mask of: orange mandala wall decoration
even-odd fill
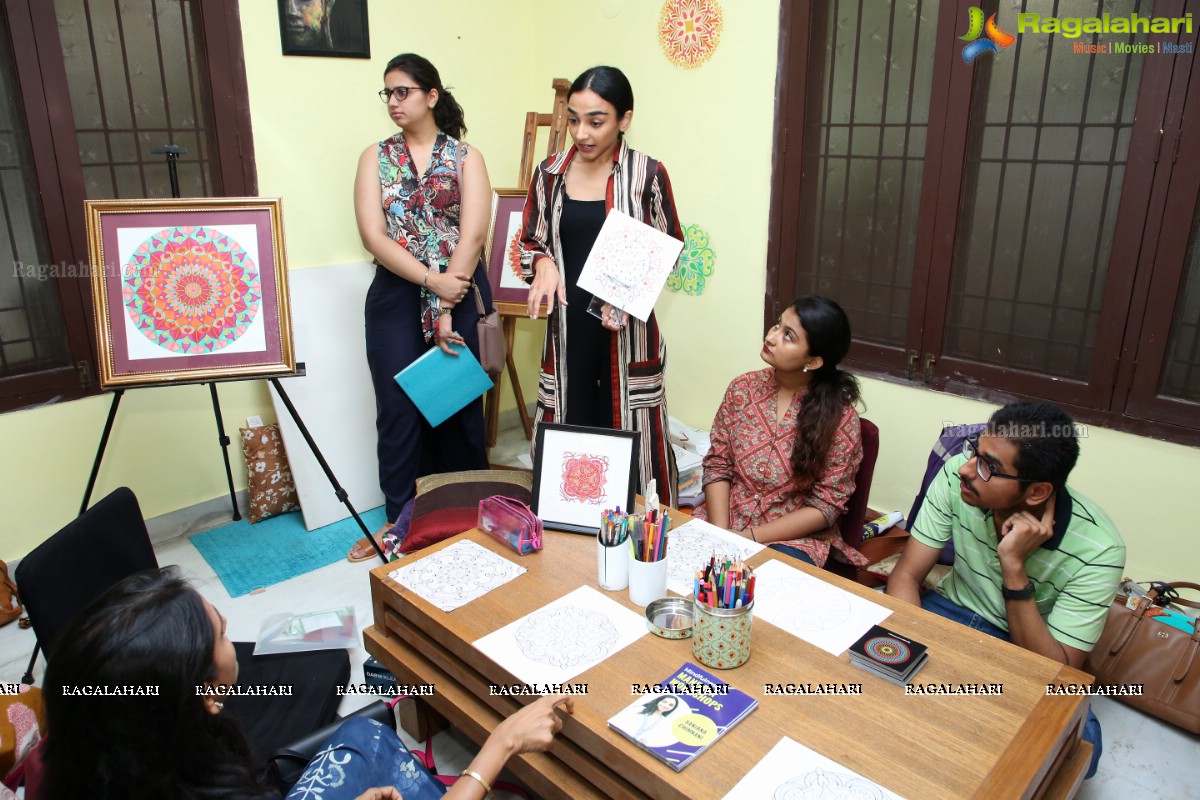
[[[721,9],[715,0],[667,0],[662,7],[659,20],[658,33],[660,44],[666,57],[675,65],[687,69],[697,68],[709,59],[719,44],[723,24]]]

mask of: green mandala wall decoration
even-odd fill
[[[668,277],[666,286],[671,290],[694,296],[701,295],[709,278],[713,275],[715,267],[715,252],[710,246],[710,238],[708,233],[698,225],[689,225],[684,228],[685,241],[677,266]]]

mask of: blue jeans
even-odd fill
[[[921,604],[923,609],[1004,641],[1011,641],[1008,633],[994,625],[974,612],[949,600],[934,590],[928,590],[921,593]],[[1099,722],[1089,705],[1087,718],[1081,738],[1093,745],[1093,754],[1085,779],[1090,778],[1095,774],[1102,749],[1102,736]]]
[[[406,800],[436,800],[446,792],[446,787],[430,775],[427,771],[406,748],[394,731],[373,720],[353,716],[339,727],[308,765],[298,781],[287,796],[287,800],[352,800],[372,787],[395,786]]]
[[[798,548],[791,546],[779,544],[771,544],[767,546],[773,550],[790,556],[811,565],[816,565],[809,555],[804,551]]]

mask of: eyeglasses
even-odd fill
[[[387,103],[393,97],[399,102],[403,102],[411,91],[424,91],[421,87],[413,86],[397,86],[390,89],[386,88],[379,91],[378,94],[382,102]]]
[[[978,450],[979,434],[964,440],[962,452],[967,455],[968,459],[975,459],[977,475],[986,483],[994,477],[1023,481],[1029,480],[1020,476],[1007,474],[997,471],[985,457],[981,456]]]

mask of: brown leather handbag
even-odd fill
[[[1167,583],[1155,583],[1150,590],[1140,597],[1125,592],[1119,593],[1110,607],[1104,631],[1086,661],[1086,670],[1095,675],[1097,685],[1118,687],[1112,696],[1133,707],[1193,733],[1200,733],[1200,628],[1192,618],[1189,631],[1160,620],[1165,611],[1161,604],[1168,595],[1172,604],[1200,609],[1200,603],[1178,598],[1177,589],[1200,590],[1200,585],[1186,582]],[[1188,628],[1187,617],[1178,617],[1174,619]],[[1142,694],[1125,693],[1136,691],[1139,686]]]
[[[9,576],[7,564],[0,560],[0,626],[7,624],[20,617],[23,612],[23,608],[18,595],[16,586]]]

